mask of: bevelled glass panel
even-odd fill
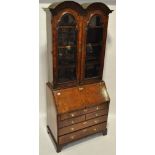
[[[103,25],[101,21],[100,16],[95,16],[93,17],[92,17],[88,25],[87,30],[86,47],[86,52],[85,69],[85,78],[91,78],[99,76],[100,66],[100,56],[102,51],[103,33]]]
[[[93,27],[88,27],[87,34],[87,43],[101,43],[102,42],[103,32],[103,27],[98,27],[100,28],[96,27],[98,28],[95,27],[91,28]]]
[[[90,23],[89,21],[89,26],[93,27],[96,26],[102,26],[102,22],[100,16],[93,16],[91,19]]]
[[[61,20],[58,27],[58,82],[60,83],[72,81],[76,80],[76,75],[77,51],[77,37],[76,22],[73,16],[68,14],[65,14],[61,19]]]
[[[59,27],[58,30],[58,44],[59,46],[72,45],[76,45],[77,39],[76,35],[76,31],[75,27],[67,28],[63,27]]]
[[[76,49],[74,48],[69,48],[71,49],[64,48],[60,48],[58,52],[58,81],[61,82],[71,81],[76,79],[76,51],[75,53]]]
[[[76,25],[76,22],[73,16],[69,14],[64,14],[66,15],[63,15],[60,22],[59,21],[59,26],[71,26]]]

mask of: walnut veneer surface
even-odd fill
[[[63,146],[69,143],[85,137],[95,133],[102,132],[104,136],[105,135],[107,134],[107,122],[109,106],[110,99],[104,82],[100,82],[98,83],[90,84],[68,88],[56,90],[53,89],[49,83],[47,83],[47,89],[48,109],[47,122],[48,124],[47,129],[49,134],[54,141],[56,145],[57,152],[60,152]]]
[[[109,96],[106,89],[104,81],[99,83],[92,84],[80,86],[69,88],[53,91],[55,100],[55,103],[59,114],[65,113],[73,111],[87,107],[103,103],[107,101],[109,101]]]
[[[48,32],[48,47],[48,72],[47,95],[47,130],[50,136],[53,140],[55,144],[57,152],[60,152],[63,146],[69,143],[85,137],[99,132],[106,136],[107,132],[107,123],[110,99],[104,82],[102,81],[105,55],[108,23],[109,15],[113,11],[103,3],[97,2],[85,6],[72,1],[65,1],[58,4],[53,4],[46,8],[48,20],[50,26],[47,26]]]

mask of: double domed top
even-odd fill
[[[99,2],[90,3],[86,3],[80,4],[76,2],[72,1],[63,1],[65,2],[61,2],[53,3],[48,7],[53,15],[57,14],[60,11],[67,8],[72,8],[77,11],[81,14],[83,14],[90,10],[93,10],[95,8],[98,10],[104,11],[102,12],[106,15],[107,15],[113,11],[114,10],[110,10],[108,6],[103,3]]]

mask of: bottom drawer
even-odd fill
[[[64,144],[72,141],[77,140],[81,138],[92,134],[95,133],[102,131],[107,128],[106,127],[107,122],[104,122],[104,123],[92,126],[91,127],[80,130],[79,131],[64,135],[65,136],[60,136],[59,139],[59,144]]]

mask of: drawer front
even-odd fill
[[[64,144],[72,141],[77,140],[83,137],[99,132],[104,131],[102,130],[106,129],[106,122],[104,122],[104,123],[92,126],[78,131],[62,136],[59,137],[59,144]]]
[[[59,121],[59,128],[62,128],[67,126],[72,125],[76,123],[78,123],[84,121],[85,121],[85,115],[83,115],[78,117],[67,119],[68,120]]]
[[[73,132],[78,130],[83,129],[87,127],[92,126],[96,124],[97,124],[107,121],[107,115],[99,117],[98,117],[90,120],[79,123],[66,127],[59,129],[59,136],[62,135]]]
[[[93,112],[104,109],[108,109],[108,103],[106,103],[96,106],[90,107],[86,109],[87,113],[89,113]]]
[[[63,120],[76,117],[84,114],[84,110],[81,110],[77,111],[69,113],[61,114],[60,119],[61,120]]]
[[[108,113],[108,109],[104,109],[102,110],[97,111],[87,114],[86,115],[86,120],[87,120],[97,117],[104,115],[107,115]]]

